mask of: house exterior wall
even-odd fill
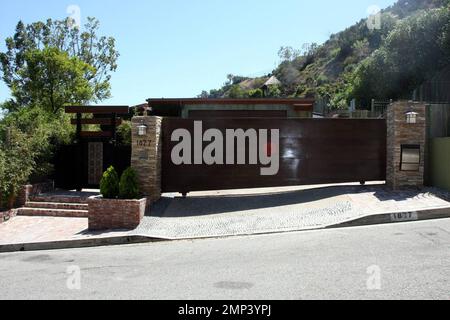
[[[442,188],[450,191],[450,138],[436,138],[430,140],[430,166],[431,184],[436,187]]]
[[[183,107],[182,114],[182,118],[186,119],[189,118],[189,112],[193,110],[206,110],[210,111],[227,110],[252,110],[257,111],[274,110],[287,111],[287,118],[312,118],[312,112],[298,111],[294,110],[293,106],[285,105],[275,105],[271,104],[257,105],[246,105],[234,104],[224,105],[212,104],[194,105],[190,105],[188,104]]]

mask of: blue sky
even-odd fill
[[[194,97],[202,91],[220,87],[229,73],[250,76],[262,75],[271,71],[278,61],[277,52],[281,46],[292,46],[300,49],[303,43],[322,43],[333,33],[340,31],[367,16],[367,9],[373,5],[383,8],[393,4],[395,0],[346,0],[342,1],[320,0],[309,1],[295,0],[164,0],[158,1],[150,0],[75,0],[71,1],[51,0],[32,1],[28,0],[2,0],[0,12],[0,50],[4,51],[4,39],[13,34],[15,26],[20,19],[25,22],[44,21],[48,18],[61,19],[68,15],[67,8],[71,5],[77,5],[80,9],[82,24],[89,15],[98,18],[101,23],[101,34],[115,37],[121,56],[118,62],[119,67],[112,80],[112,90],[113,98],[102,103],[131,105],[145,102],[146,98]],[[9,97],[9,92],[2,82],[0,86],[0,102]]]

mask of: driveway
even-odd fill
[[[403,191],[389,191],[384,184],[374,184],[363,186],[352,184],[340,185],[314,186],[291,188],[278,188],[197,193],[192,194],[186,198],[181,198],[174,195],[165,195],[152,209],[149,216],[145,217],[140,227],[134,233],[141,235],[174,239],[243,235],[306,230],[327,227],[363,217],[377,214],[417,211],[444,208],[450,208],[450,204],[446,199],[446,195],[436,189],[429,189],[422,191],[407,190]]]

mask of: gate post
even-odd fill
[[[426,106],[422,103],[407,101],[399,101],[390,104],[387,110],[387,170],[386,175],[388,187],[395,190],[405,187],[423,188],[424,183],[425,151],[426,137]]]
[[[161,195],[161,164],[162,158],[161,154],[162,148],[161,132],[162,118],[150,116],[137,116],[132,118],[132,146],[131,165],[137,174],[140,192],[149,200],[148,205],[160,199]],[[139,132],[139,126],[145,126],[145,128]]]

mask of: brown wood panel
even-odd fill
[[[65,108],[65,112],[69,114],[83,113],[96,114],[128,114],[129,112],[129,107],[127,106],[66,106]]]
[[[98,138],[111,137],[113,136],[112,132],[108,131],[84,131],[80,133],[80,137],[85,138]]]
[[[233,119],[238,118],[287,118],[287,110],[189,110],[189,119],[212,119],[229,118]]]
[[[193,138],[194,119],[182,119],[166,118],[163,122],[163,154],[162,187],[164,192],[183,192],[280,186],[386,180],[386,121],[379,119],[244,119],[202,119],[203,131],[212,128],[218,129],[223,133],[228,129],[280,129],[279,148],[280,168],[278,174],[273,176],[260,176],[261,165],[174,165],[171,160],[171,150],[177,143],[171,141],[172,132],[177,129],[184,128],[190,132]],[[204,142],[204,147],[210,144]]]
[[[82,125],[112,125],[113,121],[111,118],[94,118],[92,119],[82,119],[81,122]],[[116,126],[118,126],[122,124],[122,119],[116,119]],[[71,119],[71,124],[76,125],[77,125],[77,119]]]

